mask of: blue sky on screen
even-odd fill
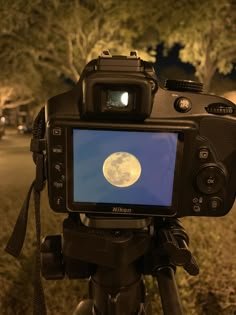
[[[88,202],[122,204],[130,204],[170,206],[172,201],[172,196],[177,144],[177,133],[140,132],[93,130],[84,130],[74,129],[73,134],[73,146],[74,150],[73,154],[74,193],[74,202]],[[117,187],[108,182],[103,173],[103,165],[108,156],[116,152],[127,152],[135,156],[141,165],[141,175],[137,181],[132,185],[128,187]]]

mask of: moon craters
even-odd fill
[[[108,156],[105,160],[103,164],[103,174],[106,180],[111,184],[117,187],[127,187],[133,185],[139,178],[141,174],[141,165],[138,159],[134,155],[127,152],[115,152]]]

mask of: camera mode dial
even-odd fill
[[[196,183],[197,187],[200,192],[205,194],[208,195],[214,194],[221,190],[224,186],[226,182],[226,175],[224,170],[218,166],[214,165],[204,165],[199,171],[196,178]]]
[[[189,80],[175,80],[167,79],[165,83],[165,88],[169,90],[179,91],[183,91],[201,93],[203,90],[203,85],[202,83]]]

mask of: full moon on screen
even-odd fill
[[[105,160],[103,164],[103,174],[105,178],[108,182],[114,186],[119,187],[128,187],[134,184],[140,177],[142,168],[140,163],[138,159],[133,155],[127,152],[115,152],[108,156]]]

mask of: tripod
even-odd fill
[[[188,248],[189,238],[177,219],[157,218],[123,218],[89,217],[82,215],[73,214],[63,221],[63,243],[61,235],[46,236],[41,245],[42,275],[47,279],[61,279],[66,275],[70,278],[89,278],[88,293],[88,299],[81,301],[72,315],[151,315],[151,304],[147,302],[143,275],[151,275],[157,279],[164,315],[181,315],[183,312],[174,275],[176,266],[182,266],[190,275],[197,275],[199,271],[198,267]]]

